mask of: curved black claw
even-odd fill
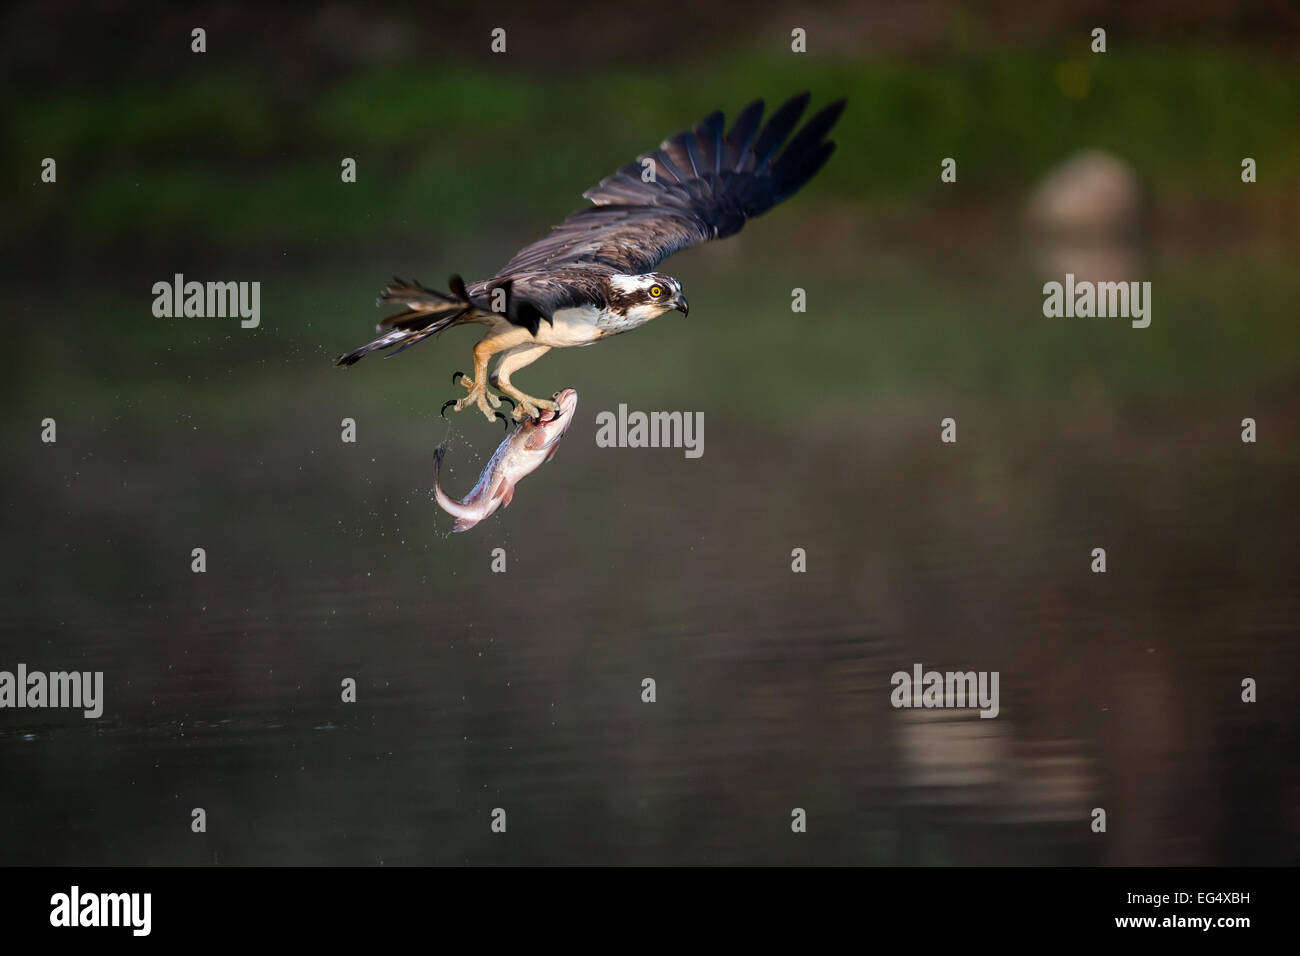
[[[503,414],[498,414],[494,420],[500,419],[504,423],[506,431],[509,431],[512,424],[511,419]]]
[[[462,371],[454,371],[452,374],[452,384],[455,385],[457,384],[459,379],[467,375]]]
[[[451,399],[444,403],[440,410],[440,415],[445,418],[445,411],[448,407],[456,404],[457,400],[455,399]]]
[[[508,402],[513,410],[517,407],[516,402],[510,396],[502,394],[498,397],[503,401]]]

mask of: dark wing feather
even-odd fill
[[[640,274],[653,270],[662,260],[683,248],[735,234],[748,219],[760,215],[801,188],[826,162],[835,146],[824,138],[844,110],[842,98],[821,110],[791,140],[790,135],[810,100],[806,92],[781,105],[760,132],[763,103],[757,100],[744,109],[724,137],[722,113],[709,114],[693,131],[682,131],[583,194],[596,205],[573,214],[544,238],[522,249],[483,289],[514,279],[513,295],[525,296],[519,277],[527,276],[529,285],[563,267],[579,267],[586,272]],[[642,182],[643,159],[654,160],[655,182]],[[540,301],[533,303],[548,320],[551,314]]]
[[[804,93],[790,99],[775,112],[766,124],[752,150],[751,157],[754,169],[762,168],[771,158],[788,137],[806,108],[810,94]],[[839,110],[836,106],[842,109],[843,101],[831,106],[837,119]],[[813,120],[821,119],[820,115]]]
[[[761,100],[756,100],[745,108],[736,119],[726,137],[726,157],[724,161],[728,169],[739,170],[750,149],[761,122],[763,111],[763,104]]]

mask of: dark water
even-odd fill
[[[1297,863],[1300,828],[1297,480],[1299,391],[1246,365],[1245,382],[1172,393],[1127,389],[1102,354],[1087,353],[1056,391],[1021,400],[1001,379],[1014,376],[1030,313],[1005,316],[995,291],[964,316],[950,314],[941,291],[863,323],[848,302],[834,351],[863,357],[833,374],[834,412],[781,397],[782,416],[751,404],[766,385],[692,391],[664,378],[701,373],[726,356],[645,331],[645,352],[612,343],[608,367],[592,351],[539,363],[529,383],[578,387],[580,412],[556,459],[522,482],[511,509],[454,538],[430,497],[433,447],[450,435],[451,490],[467,490],[500,432],[466,416],[450,427],[435,415],[468,342],[336,374],[327,359],[364,332],[370,317],[297,331],[250,354],[237,332],[196,338],[203,360],[180,354],[133,366],[129,348],[99,356],[32,332],[33,368],[10,387],[0,668],[103,670],[107,705],[99,721],[52,711],[0,711],[0,862],[7,863],[1046,863]],[[706,453],[596,448],[594,414],[618,404],[705,412]],[[892,709],[890,675],[913,666],[1000,672],[1000,715]],[[795,367],[826,346],[794,343],[777,315],[765,332]],[[809,385],[767,367],[753,377],[790,397]],[[60,420],[57,445],[37,441],[45,407]],[[1257,445],[1238,440],[1244,414],[1263,422]],[[939,419],[958,416],[957,444],[938,442]],[[339,419],[358,417],[359,443],[339,442]],[[979,336],[943,343],[956,324],[982,325]],[[1089,572],[1093,547],[1107,548],[1107,574]],[[1259,681],[1259,703],[1240,701],[1242,679]],[[206,548],[207,573],[190,572],[191,548]],[[807,573],[791,573],[791,549],[807,549]],[[807,834],[791,833],[792,808],[807,810]],[[194,807],[207,810],[207,833],[189,831]],[[1090,832],[1094,807],[1107,809],[1107,833]],[[507,833],[490,832],[493,808],[507,811]],[[357,703],[340,701],[342,680],[358,682]],[[496,547],[506,550],[506,573],[490,570]],[[657,702],[640,699],[645,677],[656,681]],[[958,371],[942,383],[927,356]],[[893,369],[901,387],[871,391]]]

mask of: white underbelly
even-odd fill
[[[591,306],[557,310],[553,315],[553,323],[541,321],[534,339],[538,343],[558,348],[587,346],[594,343],[602,338],[634,328],[645,323],[641,321],[631,321],[620,315],[611,315]]]

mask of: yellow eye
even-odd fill
[[[659,285],[654,285],[649,289],[649,293],[652,298],[658,298],[662,296],[663,292],[663,288]]]

